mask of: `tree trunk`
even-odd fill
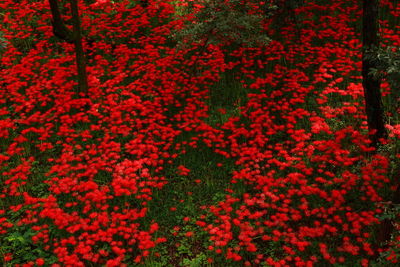
[[[62,19],[59,8],[58,4],[58,0],[49,0],[52,16],[52,20],[53,32],[55,36],[69,43],[73,43],[74,41],[72,32],[66,27]]]
[[[78,82],[79,92],[87,94],[88,90],[86,67],[85,59],[82,42],[82,38],[80,26],[80,21],[78,7],[78,0],[70,0],[73,27],[73,31],[71,31],[67,28],[62,19],[58,4],[58,0],[49,0],[52,17],[52,21],[53,31],[54,35],[69,43],[74,43],[75,47],[76,62],[78,75]]]
[[[78,0],[70,0],[72,17],[73,29],[73,33],[75,46],[76,62],[78,74],[78,82],[79,88],[81,93],[87,94],[88,90],[88,86],[86,68],[85,57],[83,49],[82,41],[82,37],[80,25],[80,21],[78,7]]]
[[[148,0],[140,0],[140,4],[142,8],[146,8],[150,5],[149,4]]]
[[[381,82],[380,79],[375,79],[373,76],[369,75],[370,69],[376,67],[374,62],[370,59],[365,58],[366,50],[379,46],[378,27],[378,0],[363,0],[363,27],[362,31],[363,39],[363,53],[362,70],[363,84],[366,107],[367,121],[369,130],[375,132],[370,136],[371,144],[372,146],[377,147],[379,143],[379,139],[386,137],[386,131],[384,125],[384,121],[383,110],[380,87]]]
[[[370,135],[371,146],[377,148],[379,144],[379,139],[388,137],[384,125],[384,111],[382,103],[382,98],[380,88],[381,80],[370,75],[369,74],[371,68],[376,68],[376,65],[373,60],[369,58],[365,58],[368,49],[376,48],[379,46],[378,25],[378,16],[379,0],[363,0],[363,26],[362,30],[363,40],[363,52],[362,71],[364,94],[365,98],[368,127],[370,131],[374,131],[374,133]],[[391,235],[394,229],[393,221],[389,219],[384,219],[378,227],[376,239],[377,239],[377,248],[387,246],[387,242],[391,239]],[[400,202],[400,188],[397,181],[392,181],[397,185],[397,189],[392,197],[390,202],[395,204]]]

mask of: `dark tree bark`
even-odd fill
[[[88,89],[87,77],[86,68],[85,57],[83,49],[82,41],[82,37],[80,25],[80,21],[78,7],[78,0],[70,0],[72,19],[73,27],[73,31],[71,31],[67,28],[62,19],[58,4],[58,0],[49,0],[52,15],[52,19],[53,31],[54,35],[65,41],[69,43],[74,43],[75,47],[76,62],[78,75],[78,81],[79,91],[87,95]]]
[[[53,32],[55,36],[69,43],[74,43],[73,36],[72,32],[66,27],[62,19],[58,4],[58,0],[49,0],[52,16],[52,20]]]
[[[78,74],[78,83],[80,92],[87,94],[88,90],[88,86],[86,69],[86,65],[82,42],[82,36],[81,31],[79,14],[78,7],[78,0],[70,0],[72,17],[74,42],[75,46],[76,62]]]
[[[363,27],[362,31],[363,37],[363,52],[362,71],[364,94],[365,98],[368,127],[370,131],[374,130],[376,132],[371,135],[370,134],[371,146],[377,148],[379,144],[379,139],[388,137],[384,125],[384,110],[382,102],[382,98],[380,88],[381,80],[370,75],[369,74],[371,68],[376,68],[376,64],[372,59],[365,57],[368,49],[379,47],[378,26],[378,16],[379,0],[363,0]],[[382,221],[377,230],[377,247],[386,246],[394,229],[393,222],[391,219],[386,219]],[[390,200],[391,203],[396,204],[400,203],[400,195],[399,178],[395,177],[393,183],[397,185],[397,189],[394,193]]]
[[[140,3],[141,7],[146,8],[150,5],[149,4],[148,0],[140,0]]]
[[[369,74],[371,68],[376,68],[375,64],[372,59],[365,58],[366,50],[379,46],[378,27],[378,0],[363,0],[363,26],[362,30],[363,40],[363,52],[362,71],[364,94],[365,98],[368,127],[370,131],[375,131],[375,133],[370,136],[372,146],[377,147],[380,138],[384,138],[386,135],[386,131],[384,125],[384,121],[382,101],[380,86],[381,82],[380,79],[374,77]]]

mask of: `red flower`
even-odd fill
[[[36,259],[36,261],[35,261],[38,266],[40,266],[44,265],[45,261],[43,260],[45,259],[40,258]]]

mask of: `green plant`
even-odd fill
[[[400,91],[400,52],[398,47],[389,47],[383,48],[383,47],[372,49],[367,53],[366,57],[376,62],[377,67],[370,70],[370,74],[374,76],[374,77],[386,79],[390,85],[394,95],[399,95]]]
[[[388,248],[383,252],[379,256],[371,265],[373,267],[378,267],[394,266],[394,264],[398,263],[400,259],[399,254],[400,256],[400,229],[399,220],[400,208],[400,204],[386,203],[384,205],[385,208],[383,213],[378,217],[381,221],[386,220],[390,220],[394,225],[394,230],[392,233],[390,241],[386,244]]]
[[[270,40],[262,27],[262,20],[272,14],[272,10],[276,7],[272,5],[266,5],[263,12],[249,12],[257,6],[251,1],[245,4],[239,0],[218,1],[214,0],[209,0],[197,3],[191,2],[184,8],[180,8],[179,12],[185,15],[190,14],[194,12],[194,17],[193,21],[189,21],[183,29],[175,32],[175,38],[180,41],[188,40],[194,42],[200,42],[205,40],[206,44],[217,44],[228,41],[244,45],[252,46],[258,44],[268,44]]]
[[[13,266],[16,264],[26,263],[27,262],[34,261],[39,258],[45,258],[47,264],[51,264],[57,262],[57,258],[55,256],[44,250],[38,245],[34,244],[31,238],[36,235],[36,232],[29,228],[25,226],[17,226],[12,228],[12,230],[5,235],[1,249],[1,254],[11,253],[13,259],[5,266]]]
[[[203,253],[199,253],[199,254],[194,257],[195,258],[189,259],[187,258],[183,259],[182,264],[182,266],[189,267],[201,267],[206,265],[207,263],[207,256]]]
[[[0,30],[0,52],[5,48],[7,47],[7,41],[4,36],[2,32]]]

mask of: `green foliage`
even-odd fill
[[[370,264],[373,267],[385,267],[394,266],[395,264],[392,260],[399,260],[400,250],[400,242],[398,237],[400,234],[400,230],[399,226],[395,224],[395,229],[391,235],[391,239],[388,244],[389,248],[380,254],[378,258]],[[400,204],[387,203],[383,214],[381,214],[378,218],[382,221],[387,219],[395,222],[398,221],[399,216],[400,212]]]
[[[276,6],[266,6],[263,12],[249,12],[255,7],[252,1],[245,2],[238,0],[219,1],[215,0],[210,0],[202,2],[192,2],[186,7],[179,10],[184,16],[195,12],[193,21],[189,21],[181,31],[175,33],[175,38],[182,43],[183,41],[196,42],[206,40],[206,43],[215,44],[223,43],[228,41],[242,45],[253,46],[259,44],[264,45],[269,43],[270,39],[266,34],[262,26],[262,21],[271,14]]]
[[[7,253],[12,253],[13,259],[7,266],[11,266],[36,260],[38,258],[45,258],[47,263],[49,264],[57,262],[57,258],[53,255],[33,243],[32,239],[37,233],[31,229],[25,226],[15,226],[12,230],[6,234],[4,238],[4,242],[0,249],[0,255]]]
[[[400,213],[400,205],[398,204],[392,204],[391,206],[386,208],[384,213],[382,214],[378,217],[381,221],[387,219],[392,220],[396,219],[399,215]]]
[[[377,79],[381,79],[389,84],[390,89],[390,93],[387,97],[383,97],[383,104],[385,108],[388,123],[391,124],[391,121],[397,120],[398,115],[400,106],[399,102],[400,90],[400,51],[398,47],[387,47],[385,48],[381,47],[371,49],[366,53],[365,57],[370,60],[374,63],[376,67],[370,69],[370,74]]]
[[[392,90],[394,90],[393,94],[398,95],[400,92],[400,53],[399,48],[394,47],[390,47],[384,48],[380,47],[379,49],[374,49],[367,53],[366,58],[373,60],[376,64],[376,68],[371,69],[371,74],[378,78],[382,78],[387,79],[390,85]]]
[[[183,266],[194,267],[198,267],[205,266],[207,263],[207,256],[203,253],[199,253],[195,258],[191,259],[186,259],[188,258],[183,259],[183,263],[182,261]]]
[[[4,35],[0,30],[0,51],[7,47],[7,41],[3,35]]]

